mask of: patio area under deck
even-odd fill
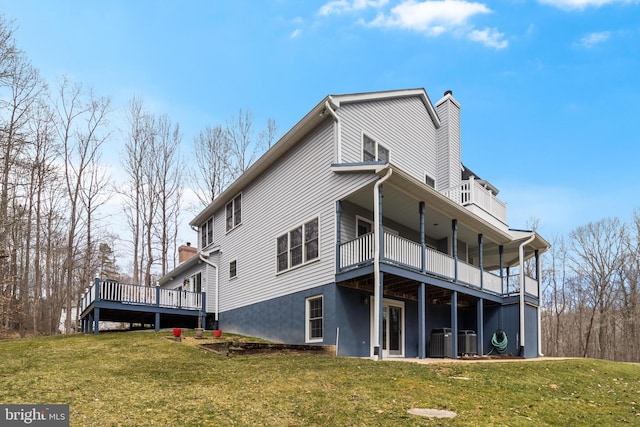
[[[206,315],[200,308],[206,306],[206,294],[179,290],[120,283],[112,280],[101,280],[97,278],[85,291],[81,299],[81,332],[99,334],[99,321],[106,321],[152,325],[157,332],[161,327],[189,327],[194,328],[198,326],[198,318],[200,317],[200,327],[204,327]]]

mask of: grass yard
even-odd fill
[[[441,425],[464,426],[555,426],[640,424],[640,365],[587,359],[530,362],[417,364],[311,355],[278,355],[223,358],[194,347],[192,338],[180,343],[165,339],[171,332],[127,332],[0,341],[0,403],[49,404],[70,403],[71,426],[189,426],[193,425],[356,426],[405,425],[426,426]],[[459,415],[452,420],[431,420],[407,414],[409,408],[433,408],[454,411]]]

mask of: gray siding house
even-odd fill
[[[495,333],[503,330],[508,340],[500,351],[535,358],[540,352],[540,256],[550,245],[535,232],[513,229],[508,226],[506,204],[497,198],[498,190],[461,163],[460,130],[460,105],[449,90],[434,106],[424,89],[403,90],[327,96],[189,224],[198,230],[198,246],[194,255],[160,280],[160,287],[205,292],[208,326],[279,342],[336,345],[339,356],[399,357],[456,356],[474,352],[485,354],[495,350],[491,340]]]

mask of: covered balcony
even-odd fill
[[[509,229],[506,223],[506,205],[495,197],[496,191],[487,183],[471,176],[459,186],[440,192],[392,166],[393,172],[381,187],[378,200],[374,200],[374,181],[352,193],[337,202],[338,242],[336,249],[336,279],[350,280],[367,271],[366,267],[374,264],[374,219],[375,203],[379,203],[379,212],[382,229],[380,245],[380,264],[394,267],[394,273],[417,279],[412,281],[439,284],[454,284],[462,290],[467,289],[500,298],[518,294],[523,282],[525,294],[537,305],[539,294],[537,255],[548,247],[548,243],[534,232]],[[532,235],[535,239],[522,245]],[[335,172],[342,172],[342,168],[336,167]],[[520,278],[520,270],[526,273]],[[383,171],[376,171],[380,177]]]

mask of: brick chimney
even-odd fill
[[[179,264],[182,264],[184,262],[188,260],[197,254],[197,249],[194,247],[192,247],[190,242],[186,242],[186,245],[183,245],[179,246],[178,250],[179,256]]]

